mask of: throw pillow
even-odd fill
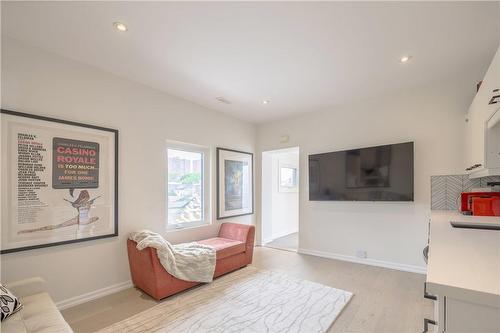
[[[22,308],[22,304],[19,302],[18,298],[11,293],[7,288],[0,284],[0,297],[1,317],[0,321],[4,321],[4,320],[18,311]]]

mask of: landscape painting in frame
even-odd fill
[[[217,218],[220,219],[237,216],[253,214],[253,154],[239,151],[221,148],[217,148]]]
[[[118,192],[117,165],[118,130],[117,130],[1,109],[1,253],[6,253],[109,237],[118,236],[117,196]]]

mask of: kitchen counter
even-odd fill
[[[427,291],[432,294],[445,295],[461,300],[500,308],[500,230],[486,230],[455,228],[451,226],[450,221],[491,222],[500,222],[500,217],[475,217],[462,215],[457,212],[447,211],[433,211],[431,215],[428,266],[427,271]]]

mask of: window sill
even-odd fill
[[[170,233],[170,232],[183,231],[181,230],[193,229],[197,228],[210,226],[212,224],[209,222],[205,223],[196,224],[180,225],[168,225],[166,231]]]

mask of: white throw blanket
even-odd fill
[[[181,280],[197,282],[212,282],[216,261],[216,251],[212,246],[200,244],[195,242],[173,245],[163,238],[160,234],[147,230],[143,230],[138,232],[134,232],[129,235],[129,239],[137,242],[137,249],[141,250],[147,247],[156,248],[158,257],[162,265],[168,273]]]

